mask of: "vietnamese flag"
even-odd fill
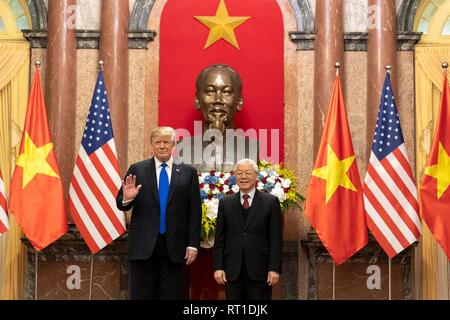
[[[336,76],[331,100],[317,157],[308,188],[306,203],[306,214],[311,224],[324,245],[337,265],[341,264],[367,244],[368,236],[363,205],[363,193],[350,133],[339,76]]]
[[[420,209],[422,217],[447,256],[450,260],[450,192],[449,188],[450,182],[450,133],[448,127],[450,124],[450,115],[449,104],[450,92],[447,77],[447,70],[444,74],[443,91],[438,120],[428,162],[420,188]]]
[[[10,211],[36,250],[40,251],[64,234],[67,230],[67,226],[62,184],[52,142],[51,142],[39,72],[36,67],[32,84],[20,150],[11,182],[10,197]]]

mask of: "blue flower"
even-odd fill
[[[204,183],[209,184],[217,184],[219,181],[219,177],[215,176],[214,176],[209,175],[204,178]]]
[[[273,189],[275,185],[272,183],[268,182],[267,181],[265,185],[264,183],[263,189],[266,191],[270,191],[269,192]]]
[[[236,177],[234,176],[230,176],[229,181],[229,186],[230,188],[236,184]]]
[[[216,198],[220,200],[223,198],[224,198],[225,195],[223,194],[219,194],[215,195]]]
[[[207,193],[203,190],[200,190],[200,195],[202,200],[206,200],[208,197]]]

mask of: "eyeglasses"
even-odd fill
[[[254,171],[238,171],[234,174],[238,177],[241,177],[245,175],[246,176],[251,176],[256,175],[256,172]]]

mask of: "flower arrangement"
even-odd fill
[[[224,173],[220,172],[213,171],[206,173],[199,173],[200,194],[202,201],[202,227],[201,231],[202,241],[201,246],[205,248],[212,248],[216,226],[216,221],[218,210],[219,200],[225,196],[239,192],[239,187],[236,182],[236,178],[233,171]],[[297,192],[297,181],[296,177],[292,171],[283,167],[281,164],[274,164],[264,161],[258,163],[259,172],[257,190],[270,193],[278,198],[283,212],[290,207],[299,207],[305,198]]]

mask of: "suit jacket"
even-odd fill
[[[241,211],[240,193],[224,197],[219,203],[213,256],[214,260],[214,270],[225,270],[227,280],[234,281],[238,278],[241,269],[242,263],[246,263],[247,271],[250,278],[255,281],[262,281],[267,279],[267,273],[272,270],[281,274],[282,258],[282,233],[281,210],[278,198],[267,193],[256,191],[250,208],[245,223]]]
[[[197,172],[195,168],[185,164],[177,164],[173,162],[166,213],[166,237],[167,247],[170,259],[176,263],[184,263],[187,246],[199,248],[201,232],[201,202]],[[159,232],[160,210],[155,163],[154,157],[131,165],[126,175],[132,174],[136,176],[136,185],[142,184],[142,186],[136,198],[125,206],[122,205],[123,195],[124,190],[120,189],[116,199],[118,209],[124,211],[133,210],[129,227],[128,244],[129,248],[128,255],[130,260],[139,260],[149,258],[153,252]]]

